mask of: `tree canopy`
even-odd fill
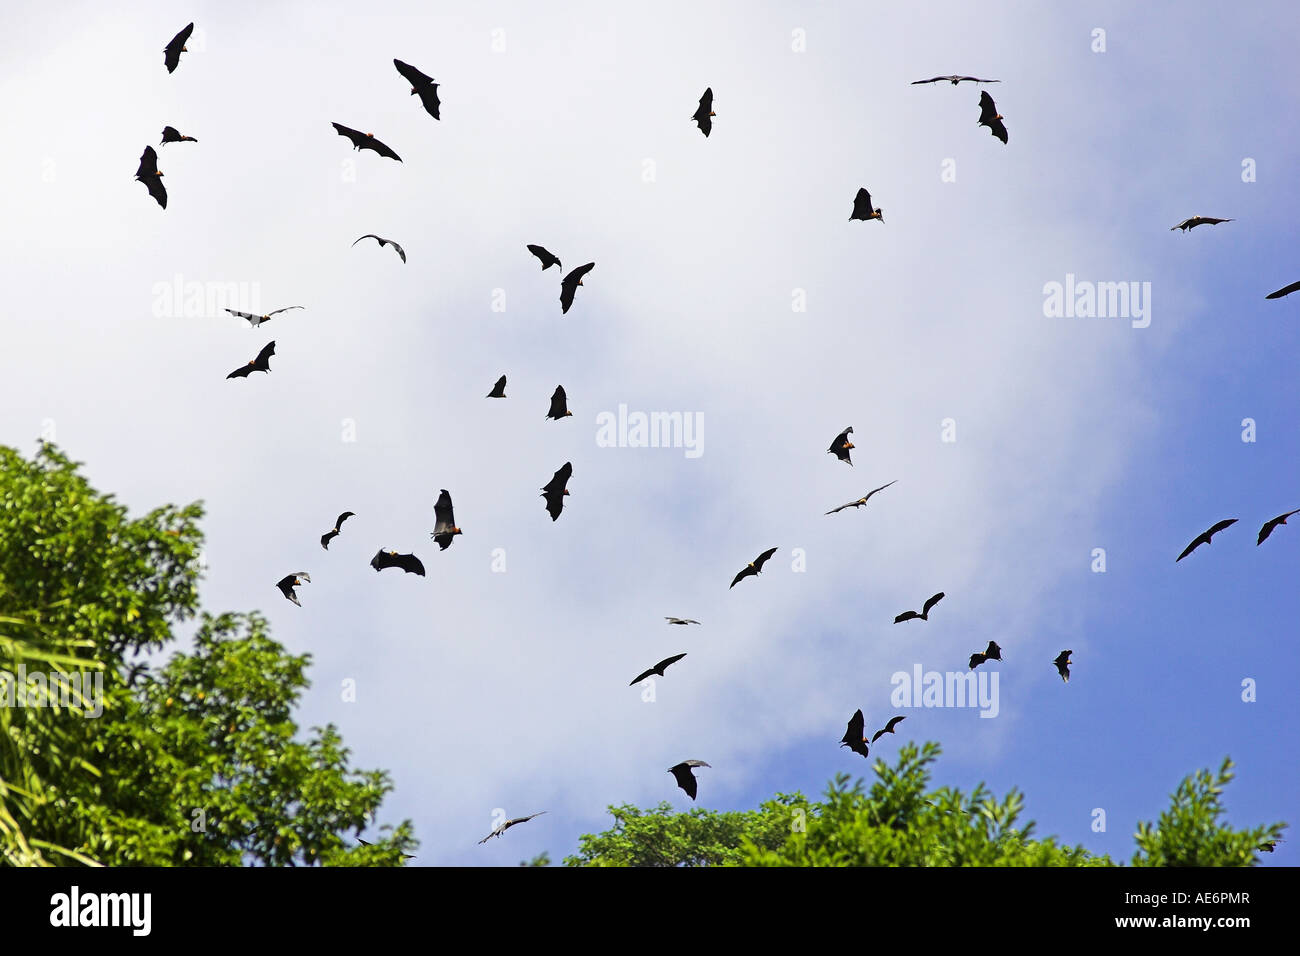
[[[78,696],[59,695],[47,680],[23,706],[0,706],[0,860],[12,865],[291,865],[312,864],[398,865],[415,844],[408,821],[368,847],[354,839],[375,817],[392,784],[386,772],[355,770],[333,725],[300,733],[292,712],[308,684],[309,655],[291,656],[270,637],[266,620],[256,613],[205,614],[199,608],[202,507],[163,506],[135,519],[113,497],[94,490],[70,460],[48,444],[31,460],[0,446],[0,670],[14,686],[20,673],[92,675]],[[177,627],[192,618],[199,624],[189,650],[179,651]],[[156,651],[174,651],[160,664]]]
[[[1062,846],[1053,838],[1035,838],[1033,821],[1023,823],[1024,797],[1015,789],[999,799],[982,785],[967,793],[945,786],[930,791],[931,767],[941,753],[938,743],[904,744],[893,767],[878,759],[872,767],[876,778],[869,788],[843,774],[834,778],[821,801],[811,801],[800,794],[779,794],[753,811],[715,811],[699,808],[676,814],[666,802],[646,811],[627,805],[608,808],[615,821],[610,830],[580,838],[578,852],[563,861],[571,866],[1114,866],[1108,855],[1094,855],[1081,846]],[[1260,843],[1279,837],[1283,823],[1236,831],[1223,821],[1222,788],[1231,778],[1231,761],[1226,761],[1217,775],[1201,772],[1183,781],[1157,825],[1140,824],[1133,865],[1238,866],[1254,863]]]

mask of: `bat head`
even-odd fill
[[[846,441],[843,447],[846,449],[851,449],[856,447],[852,442]]]
[[[366,134],[368,138],[374,138],[374,135],[376,135],[372,133],[368,133]]]
[[[567,488],[563,491],[563,496],[568,496],[571,494],[570,493]]]
[[[873,216],[883,222],[883,208],[878,208],[874,211]]]
[[[717,115],[716,112],[711,111],[709,114],[710,117],[713,117]]]
[[[566,417],[570,417],[573,415],[572,411],[566,411],[565,416]]]
[[[411,95],[416,95],[417,93],[417,89],[413,87],[411,90]]]

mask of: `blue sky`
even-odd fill
[[[1254,547],[1260,524],[1300,505],[1300,297],[1265,302],[1264,295],[1300,277],[1295,251],[1297,87],[1290,48],[1300,17],[1292,5],[928,4],[923,12],[854,4],[670,4],[614,11],[606,5],[394,4],[378,16],[350,5],[144,4],[124,14],[84,3],[75,15],[20,3],[4,39],[0,102],[30,147],[0,156],[8,274],[0,441],[28,450],[44,431],[138,513],[164,501],[206,501],[209,610],[265,610],[278,640],[315,658],[301,723],[338,723],[359,767],[387,767],[397,781],[384,821],[415,820],[420,864],[511,865],[546,849],[557,862],[618,803],[691,805],[664,771],[682,758],[704,758],[698,806],[745,809],[781,790],[819,793],[834,773],[868,768],[836,744],[855,708],[876,728],[889,717],[892,672],[957,670],[992,638],[1004,647],[997,719],[961,709],[916,709],[872,757],[913,738],[944,744],[935,783],[1023,790],[1039,832],[1128,859],[1136,821],[1156,818],[1183,775],[1234,758],[1229,817],[1240,826],[1296,817],[1300,524]],[[1151,320],[1046,317],[1044,285],[1067,278],[1151,284]],[[704,450],[597,447],[596,416],[619,408],[701,415]],[[242,283],[240,309],[306,305],[254,331],[219,310],[167,310],[157,290],[178,275],[207,289]],[[172,202],[161,211],[132,178],[141,151],[167,123],[200,140],[159,150]],[[954,72],[986,76],[1011,135],[1005,147],[976,125],[978,89],[909,81]],[[523,249],[530,241],[594,270],[563,317],[557,279]],[[397,56],[441,82],[442,122],[426,116],[390,63]],[[438,489],[450,489],[464,534],[442,554],[427,539]],[[376,576],[366,564],[381,545],[422,555],[429,577]],[[536,491],[565,460],[575,467],[564,514],[552,524]],[[405,162],[354,153],[329,122],[376,132]],[[684,651],[650,705],[626,681],[661,658]],[[197,40],[171,77],[161,67],[161,46],[192,18]],[[481,848],[494,811],[550,813]],[[272,338],[278,343],[270,376],[224,380]],[[297,569],[313,574],[299,609],[280,599],[273,582]],[[1176,566],[1182,547],[1224,516],[1241,522]],[[885,223],[847,221],[857,187],[869,187]],[[743,563],[772,545],[781,548],[761,577],[726,588]],[[718,117],[707,141],[689,119],[707,85]],[[855,426],[852,469],[824,452],[845,425]],[[940,589],[947,595],[925,623],[891,621]],[[542,421],[554,385],[565,385],[573,419]],[[1194,213],[1236,220],[1183,234],[1168,227]],[[342,510],[357,512],[325,554],[316,541]],[[349,244],[370,231],[402,242],[409,263],[371,243]],[[866,509],[822,513],[896,478]],[[1049,663],[1063,647],[1075,650],[1068,687]],[[1297,863],[1291,838],[1266,863]],[[699,618],[702,627],[668,628],[663,615]],[[504,371],[508,400],[482,399]],[[1106,549],[1106,573],[1091,572],[1093,548]]]

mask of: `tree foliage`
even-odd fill
[[[290,656],[269,635],[266,621],[257,613],[210,616],[198,610],[202,507],[162,507],[133,520],[113,497],[96,492],[62,453],[45,444],[33,461],[0,446],[0,670],[99,673],[103,693],[69,707],[0,707],[0,860],[12,864],[212,865],[325,863],[396,866],[414,842],[408,822],[372,846],[344,844],[346,831],[363,832],[392,786],[385,772],[352,770],[348,752],[332,725],[301,734],[291,715],[307,685],[308,656]],[[177,643],[176,626],[197,616],[200,622],[191,647],[158,665],[156,652]]]
[[[930,790],[931,767],[941,752],[938,743],[904,744],[893,767],[877,759],[873,767],[876,780],[869,788],[845,775],[835,777],[821,802],[810,802],[800,794],[780,794],[753,812],[720,812],[698,808],[676,814],[666,802],[646,812],[627,805],[609,808],[615,824],[604,833],[581,836],[578,853],[564,860],[569,866],[1112,866],[1109,856],[1091,854],[1082,846],[1062,846],[1053,838],[1035,839],[1033,821],[1022,822],[1024,797],[1015,789],[999,799],[981,784],[968,793],[947,786]],[[1216,777],[1203,772],[1183,781],[1157,828],[1139,825],[1137,865],[1248,865],[1256,860],[1256,847],[1267,838],[1277,839],[1283,824],[1235,832],[1223,822],[1219,795],[1231,776],[1228,762]]]

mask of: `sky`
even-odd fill
[[[17,4],[0,39],[0,112],[23,142],[0,155],[5,287],[0,442],[30,452],[51,438],[137,515],[165,502],[205,502],[205,610],[261,610],[288,650],[313,656],[300,725],[337,724],[358,767],[389,769],[395,784],[378,823],[411,819],[421,843],[414,865],[513,865],[546,850],[555,863],[609,823],[608,805],[749,809],[778,792],[820,793],[837,772],[863,775],[909,740],[942,743],[934,784],[1022,791],[1038,834],[1129,860],[1137,821],[1155,819],[1184,775],[1234,759],[1228,820],[1240,828],[1298,817],[1300,515],[1257,548],[1259,526],[1300,504],[1300,298],[1263,298],[1296,279],[1297,160],[1294,4],[1139,4],[560,3],[220,4]],[[996,717],[969,707],[896,707],[892,675],[961,672],[990,639],[1002,646]],[[693,447],[610,446],[599,423],[623,409],[690,420]],[[1050,286],[1121,282],[1137,292],[1126,315],[1052,315]],[[569,269],[595,261],[568,314],[526,243],[543,244]],[[896,713],[908,718],[864,760],[837,745],[856,708],[874,731]],[[391,63],[398,57],[440,82],[441,121],[427,115]],[[161,210],[133,177],[145,144],[156,146],[170,204]],[[434,500],[448,488],[462,533],[444,553],[430,539]],[[552,523],[538,492],[565,461],[574,465],[563,514]],[[420,555],[427,578],[369,569],[379,547]],[[374,133],[404,161],[355,152],[330,122]],[[1010,133],[1005,146],[976,124],[980,89],[990,91]],[[688,757],[706,760],[694,805],[664,771]],[[191,19],[197,28],[175,74],[165,73],[161,47]],[[648,702],[631,677],[683,651]],[[270,375],[224,378],[274,339]],[[1187,542],[1228,516],[1241,521],[1177,564]],[[866,186],[885,221],[849,221],[858,188]],[[312,575],[295,608],[273,586],[296,570]],[[497,821],[541,810],[548,814],[479,847]],[[717,114],[707,139],[690,119],[706,86]],[[1000,79],[996,85],[910,84],[948,72]],[[256,329],[222,310],[264,311],[301,304]],[[727,588],[738,569],[776,545],[763,574]],[[825,450],[845,427],[854,427],[851,467]],[[544,420],[555,385],[564,385],[573,418]],[[1290,837],[1265,864],[1300,864],[1300,840]],[[317,542],[342,510],[356,512],[325,553]],[[1184,233],[1169,227],[1196,214],[1234,220]],[[943,590],[929,621],[892,622]],[[825,512],[895,479],[864,508]],[[1063,648],[1074,652],[1068,685],[1050,663]],[[409,261],[367,239],[368,232],[401,242]],[[199,142],[158,145],[165,124]],[[504,372],[508,398],[484,399]]]

